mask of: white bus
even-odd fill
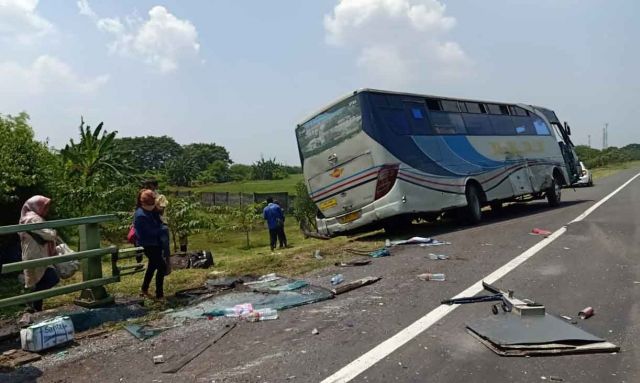
[[[459,99],[364,89],[343,97],[299,124],[296,129],[299,152],[309,193],[319,210],[317,220],[319,232],[330,236],[392,226],[418,218],[432,219],[447,210],[456,209],[470,223],[478,223],[482,217],[482,207],[488,205],[497,210],[506,201],[546,198],[552,207],[560,203],[562,186],[575,182],[580,173],[567,124],[562,125],[552,110],[530,105]]]

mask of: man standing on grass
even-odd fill
[[[275,204],[272,197],[268,197],[266,201],[267,201],[267,205],[263,211],[263,218],[267,221],[267,225],[269,230],[270,240],[270,245],[271,251],[274,251],[277,241],[279,232],[284,225],[284,214],[282,209],[279,205]]]

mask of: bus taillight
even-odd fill
[[[399,167],[398,163],[393,165],[386,165],[381,168],[378,173],[376,186],[375,197],[376,200],[382,197],[388,193],[391,189],[395,183],[397,176]]]

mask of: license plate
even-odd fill
[[[320,210],[327,210],[337,205],[337,201],[336,198],[331,198],[331,199],[324,201],[321,203],[319,205]]]
[[[347,214],[338,218],[338,220],[341,224],[345,224],[356,220],[361,217],[361,211],[359,210]]]

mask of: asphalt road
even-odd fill
[[[283,311],[278,320],[258,323],[244,323],[176,374],[161,374],[150,358],[160,352],[169,358],[192,348],[221,326],[223,321],[204,321],[192,328],[171,330],[150,341],[136,343],[115,333],[112,338],[100,340],[94,351],[64,362],[35,364],[32,370],[11,377],[13,381],[71,382],[320,382],[438,307],[440,300],[454,296],[541,241],[542,237],[528,234],[535,227],[554,231],[564,226],[638,172],[629,170],[601,180],[595,187],[563,190],[563,202],[560,208],[548,208],[545,202],[511,205],[498,214],[487,213],[483,225],[468,228],[447,224],[415,225],[402,236],[430,236],[453,243],[439,248],[395,247],[391,257],[377,259],[369,266],[340,269],[348,280],[370,275],[384,277],[379,282],[324,302]],[[594,306],[596,313],[592,318],[578,322],[578,326],[621,347],[620,353],[523,358],[498,356],[472,338],[465,330],[465,321],[491,315],[488,303],[461,306],[353,378],[353,382],[533,382],[562,380],[568,382],[640,382],[640,355],[637,344],[640,334],[640,184],[639,177],[580,222],[569,225],[565,233],[498,281],[498,287],[514,290],[518,297],[532,298],[545,304],[548,312],[575,317],[582,307]],[[328,286],[329,277],[338,270],[330,268],[304,276],[312,283]],[[415,276],[428,271],[446,273],[446,282],[423,282]],[[428,252],[441,252],[451,256],[448,260],[434,261],[427,258]],[[314,327],[320,334],[311,334]]]

